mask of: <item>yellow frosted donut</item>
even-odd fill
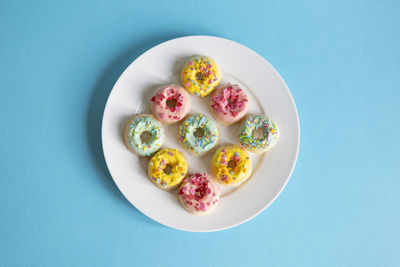
[[[148,175],[151,180],[158,186],[163,189],[170,189],[180,184],[186,175],[188,166],[185,158],[183,154],[176,149],[162,149],[155,154],[150,160],[148,166]]]
[[[181,79],[182,83],[188,92],[197,96],[204,97],[211,93],[221,80],[221,74],[217,65],[214,60],[208,57],[204,56],[195,56],[191,57],[182,69],[181,74]]]
[[[232,185],[236,186],[242,183],[251,175],[252,169],[250,158],[247,152],[242,148],[236,145],[226,145],[219,148],[217,150],[212,158],[211,167],[215,178],[219,183],[227,185]]]

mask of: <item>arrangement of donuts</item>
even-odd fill
[[[215,209],[218,204],[221,194],[221,186],[238,186],[244,182],[252,175],[252,164],[248,152],[259,154],[272,149],[278,141],[279,131],[275,122],[263,114],[248,114],[250,102],[245,90],[236,84],[220,85],[221,73],[218,66],[214,60],[207,56],[192,56],[183,67],[181,71],[181,80],[182,86],[174,84],[163,86],[156,91],[149,103],[151,114],[141,114],[133,116],[126,125],[124,129],[124,141],[128,149],[139,157],[151,157],[148,163],[148,177],[156,186],[164,190],[170,190],[178,187],[178,199],[184,209],[193,215],[203,215]],[[177,141],[187,152],[195,156],[202,157],[216,148],[211,161],[211,173],[188,173],[188,164],[183,153],[175,148],[162,148],[165,138],[164,125],[170,125],[180,123],[177,135]],[[240,145],[226,144],[217,147],[220,137],[220,133],[216,123],[212,119],[203,114],[188,115],[191,108],[190,94],[203,98],[210,94],[209,107],[213,118],[223,125],[228,126],[241,122],[237,140]]]

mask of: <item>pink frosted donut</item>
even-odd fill
[[[223,124],[229,125],[238,121],[242,118],[247,114],[249,108],[248,101],[248,97],[244,90],[239,87],[239,85],[233,85],[229,84],[218,88],[211,94],[210,107],[211,111],[215,119],[216,119]]]
[[[151,111],[156,118],[160,121],[165,124],[172,124],[177,122],[181,120],[186,116],[190,109],[191,105],[190,97],[186,90],[180,86],[176,85],[168,85],[162,87],[158,89],[151,99],[150,103],[150,107]]]
[[[180,201],[183,207],[189,212],[196,215],[202,215],[207,213],[214,209],[218,204],[221,192],[218,184],[212,180],[210,176],[206,173],[202,174],[198,173],[190,173],[184,180],[180,188],[178,195]]]

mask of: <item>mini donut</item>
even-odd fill
[[[221,74],[217,65],[214,60],[208,57],[204,56],[195,56],[190,58],[182,69],[181,74],[181,79],[182,83],[188,92],[197,96],[204,97],[211,93],[221,80]]]
[[[150,103],[150,109],[156,119],[163,123],[168,125],[173,124],[183,119],[187,114],[190,109],[191,105],[190,97],[186,90],[180,86],[172,84],[159,88],[156,92],[152,97]]]
[[[230,125],[240,120],[247,114],[249,107],[248,97],[244,90],[238,85],[231,85],[229,84],[225,86],[219,87],[211,94],[210,101],[210,106],[211,112],[215,119],[225,125]]]
[[[199,156],[203,156],[214,147],[218,144],[219,138],[219,131],[215,123],[210,119],[206,116],[202,114],[198,114],[187,117],[184,122],[180,126],[178,132],[178,140],[181,145],[189,152],[194,155]]]
[[[243,122],[240,128],[239,132],[239,136],[240,142],[246,150],[256,153],[262,153],[271,149],[275,146],[278,140],[279,136],[279,132],[278,127],[274,121],[264,115],[251,115]]]
[[[178,196],[181,204],[186,210],[192,214],[197,215],[203,215],[213,210],[218,204],[221,192],[218,184],[209,178],[212,178],[206,173],[203,174],[197,173],[193,174],[190,174],[184,179],[179,191]]]
[[[244,182],[251,174],[252,170],[252,166],[250,158],[247,152],[242,148],[236,145],[228,144],[230,145],[225,145],[217,149],[212,159],[211,166],[212,171],[216,181],[224,185],[230,185],[237,186]]]
[[[124,141],[128,149],[134,153],[139,156],[150,156],[159,150],[164,141],[165,137],[163,128],[160,122],[159,122],[151,115],[145,114],[137,115],[131,118],[124,128]]]
[[[185,158],[183,154],[176,149],[162,149],[155,154],[150,160],[148,164],[148,175],[151,181],[159,187],[168,190],[173,188],[177,186],[183,180],[186,175],[188,166]]]

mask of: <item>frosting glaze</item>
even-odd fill
[[[264,115],[251,115],[243,122],[240,128],[239,133],[239,137],[240,141],[244,148],[252,152],[261,153],[269,150],[274,147],[278,140],[279,136],[279,132],[278,127],[274,121]],[[260,137],[254,137],[254,132],[257,130],[261,130],[262,134]]]
[[[129,149],[139,156],[149,156],[153,154],[159,150],[164,141],[165,136],[164,131],[161,124],[151,115],[144,114],[142,115],[137,115],[130,120],[126,126],[124,132],[124,137],[125,143]],[[148,139],[146,142],[142,142],[141,135],[146,132],[148,133]]]
[[[211,93],[221,80],[221,74],[217,65],[214,60],[208,57],[204,56],[194,56],[188,60],[188,61],[182,69],[181,74],[181,81],[187,91],[194,95],[203,97]]]
[[[215,208],[218,204],[221,192],[219,185],[210,179],[211,177],[206,173],[192,173],[187,176],[184,180],[179,190],[178,197],[183,207],[189,212],[193,214],[199,215],[203,215],[209,212]]]
[[[195,155],[203,155],[207,152],[211,150],[218,142],[219,138],[219,131],[217,127],[213,121],[206,116],[202,114],[188,116],[180,126],[178,132],[178,140],[184,148],[190,152]],[[196,133],[200,130],[200,134]]]
[[[225,124],[229,125],[242,119],[247,113],[249,108],[248,101],[248,97],[244,90],[239,87],[239,85],[231,85],[229,84],[225,86],[219,87],[212,93],[211,97],[210,106],[213,116],[219,121]]]
[[[155,154],[150,160],[148,164],[148,175],[151,180],[158,186],[163,189],[170,189],[176,186],[183,180],[186,175],[188,166],[185,158],[183,154],[176,149],[162,149]]]
[[[190,109],[191,104],[190,97],[184,88],[180,87],[182,86],[172,84],[159,88],[156,92],[152,97],[150,103],[150,108],[153,114],[157,119],[163,123],[168,124],[172,124],[177,122],[185,117]]]
[[[217,149],[212,159],[211,166],[212,170],[217,182],[226,185],[238,185],[246,180],[250,176],[252,169],[252,165],[248,153],[242,148],[238,146],[234,145],[226,145]]]

